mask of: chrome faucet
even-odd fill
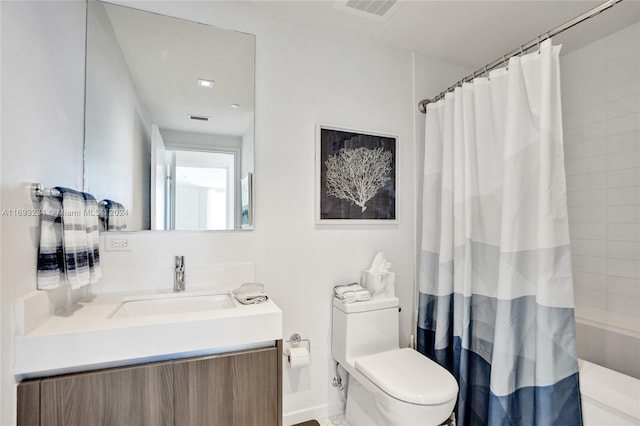
[[[184,256],[175,256],[174,284],[174,289],[173,287],[174,292],[179,292],[185,290],[185,267]]]

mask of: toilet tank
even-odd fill
[[[332,357],[341,364],[353,366],[355,359],[362,356],[399,348],[399,298],[394,298],[374,299],[370,301],[345,304],[335,297],[333,301],[332,326]]]

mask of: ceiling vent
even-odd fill
[[[210,116],[196,115],[191,114],[187,116],[192,120],[203,121],[208,121],[212,118]]]
[[[354,14],[381,22],[387,21],[389,18],[397,9],[401,5],[401,1],[397,0],[340,0],[335,3],[336,9]]]

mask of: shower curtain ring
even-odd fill
[[[540,54],[540,35],[538,35],[537,38],[537,42],[538,54]]]
[[[523,44],[521,44],[520,47],[520,55],[522,56],[524,55],[523,48]]]

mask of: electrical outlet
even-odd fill
[[[130,249],[129,245],[129,241],[127,237],[106,237],[106,251],[129,251]]]

